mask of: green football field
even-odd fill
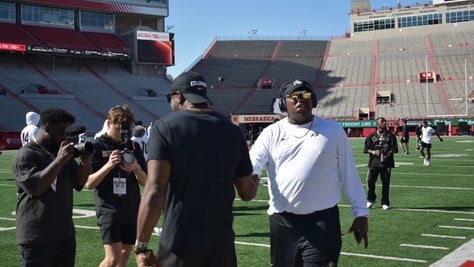
[[[414,149],[414,138],[411,139],[411,155],[397,154],[395,159],[397,167],[393,170],[391,186],[391,199],[392,209],[387,211],[382,210],[378,199],[376,208],[371,210],[369,233],[369,249],[364,249],[362,245],[357,245],[352,235],[347,233],[353,218],[350,213],[350,208],[345,198],[340,204],[343,245],[340,260],[340,266],[398,266],[428,266],[436,262],[470,240],[474,239],[474,137],[446,137],[442,143],[434,139],[431,166],[424,167],[422,160]],[[236,200],[234,204],[236,246],[239,266],[246,267],[270,266],[269,232],[268,219],[266,212],[268,196],[267,188],[263,182],[255,201],[248,202]],[[16,184],[11,169],[12,161],[16,151],[4,151],[0,156],[0,266],[19,266],[19,257],[15,237]],[[76,266],[98,266],[104,255],[100,234],[96,224],[92,191],[84,190],[75,194],[75,214],[74,219],[77,231],[77,249]],[[368,155],[363,153],[363,139],[351,139],[354,153],[361,179],[365,185]],[[159,236],[153,236],[151,247],[157,248]],[[128,266],[136,266],[133,253]],[[380,181],[376,192],[380,196]],[[474,260],[474,251],[469,259]]]

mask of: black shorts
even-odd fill
[[[232,240],[227,243],[221,245],[217,248],[213,250],[185,251],[180,251],[172,250],[160,244],[159,246],[157,258],[159,262],[163,264],[163,266],[195,266],[218,267],[237,267],[237,259],[235,249],[234,241]]]
[[[430,143],[426,143],[422,141],[420,141],[421,147],[426,148],[431,148],[432,146],[432,144]]]
[[[114,222],[112,223],[104,223],[100,225],[100,228],[102,236],[103,244],[108,244],[120,242],[124,244],[131,244],[131,245],[135,244],[136,236],[136,230],[137,226],[136,223],[122,223]]]

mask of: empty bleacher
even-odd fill
[[[274,40],[264,41],[260,40],[256,41],[248,40],[231,40],[227,41],[217,41],[210,51],[206,56],[216,58],[271,58],[275,52],[278,45],[279,41]]]
[[[371,114],[392,119],[403,117],[414,118],[463,114],[474,113],[474,105],[465,101],[465,94],[474,90],[472,71],[474,67],[474,30],[445,33],[429,33],[401,38],[387,37],[372,40],[336,39],[330,42],[318,40],[219,40],[212,43],[211,47],[191,69],[205,76],[215,109],[224,114],[271,114],[272,99],[278,96],[280,84],[286,80],[303,79],[313,84],[319,103],[315,112],[324,117],[336,119],[358,119],[359,110],[369,108]],[[99,59],[55,58],[27,54],[24,62],[19,54],[0,53],[0,83],[17,96],[5,95],[0,96],[1,111],[9,110],[22,114],[2,119],[0,129],[20,130],[24,123],[24,114],[32,107],[42,109],[57,102],[78,113],[78,123],[85,124],[93,131],[100,129],[107,110],[113,105],[129,104],[137,117],[145,123],[165,115],[171,111],[165,97],[169,90],[170,81],[162,77],[132,75],[120,61],[107,61]],[[120,44],[114,44],[102,35],[76,32],[97,50],[119,49]],[[441,78],[435,83],[420,83],[419,74],[424,71],[435,71]],[[61,91],[61,95],[35,95],[35,84],[41,84]],[[377,102],[377,94],[380,90],[390,92],[391,102]],[[262,79],[271,79],[273,83],[270,89],[260,89],[259,85]],[[35,32],[34,26],[19,27]],[[20,93],[26,88],[25,94]]]
[[[96,132],[100,130],[109,108],[115,105],[129,104],[137,119],[142,120],[145,125],[158,118],[167,114],[171,111],[164,95],[169,91],[169,81],[159,77],[142,77],[133,75],[118,61],[109,62],[109,73],[102,73],[105,62],[97,59],[84,59],[80,62],[75,58],[57,58],[54,63],[56,68],[51,69],[51,59],[45,56],[31,55],[27,56],[26,63],[22,66],[18,54],[0,53],[0,82],[16,96],[4,95],[0,96],[0,106],[8,111],[1,114],[10,114],[10,111],[16,114],[15,116],[2,116],[1,127],[9,130],[20,131],[24,126],[24,115],[33,107],[39,111],[49,107],[56,106],[63,107],[73,113],[76,117],[76,123],[86,126],[88,132]],[[156,97],[136,96],[141,87],[155,88],[158,93]],[[62,94],[39,94],[35,86],[36,84],[59,90]],[[118,83],[109,83],[118,76],[122,77]],[[121,81],[127,81],[123,86],[113,89]],[[85,66],[91,64],[93,71]],[[18,101],[14,99],[20,99],[25,102]]]
[[[108,33],[86,32],[82,32],[88,39],[103,51],[109,52],[120,53],[130,54],[130,50],[126,42],[116,35]]]
[[[38,40],[43,44],[49,47],[55,48],[72,49],[83,50],[98,51],[102,51],[92,43],[84,36],[80,32],[73,29],[59,28],[54,28],[41,26],[31,25],[23,25],[24,29],[30,33]]]
[[[1,22],[0,23],[0,42],[7,43],[21,44],[32,45],[40,45],[40,42],[33,37],[30,33],[25,30],[19,25],[15,23]]]

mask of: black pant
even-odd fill
[[[157,254],[158,261],[164,265],[162,266],[185,267],[237,267],[237,259],[236,257],[234,241],[232,240],[221,245],[217,248],[212,250],[204,250],[188,251],[172,250],[159,244],[158,255]]]
[[[377,179],[380,174],[382,185],[382,195],[381,204],[384,205],[390,206],[389,192],[390,188],[391,168],[383,167],[370,167],[368,173],[367,179],[368,191],[367,201],[371,202],[375,202],[376,198],[376,194],[375,191]]]
[[[26,267],[32,266],[51,267],[72,267],[75,265],[76,247],[76,240],[74,234],[72,237],[66,240],[56,242],[44,243],[22,244],[19,245],[20,249],[21,262],[21,266]]]
[[[294,267],[301,266],[308,267],[337,266],[342,244],[338,206],[333,206],[335,207],[305,215],[298,215],[290,213],[275,213],[270,216],[271,252],[271,261],[273,267]]]

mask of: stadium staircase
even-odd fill
[[[431,63],[433,70],[436,73],[440,73],[438,65],[434,55],[433,50],[431,39],[429,35],[427,35],[426,38],[427,51],[429,60]],[[438,88],[439,92],[442,97],[442,100],[446,110],[448,114],[455,114],[447,95],[446,91],[442,82],[441,82],[436,83],[436,84]],[[440,115],[445,115],[443,114],[437,114]]]

